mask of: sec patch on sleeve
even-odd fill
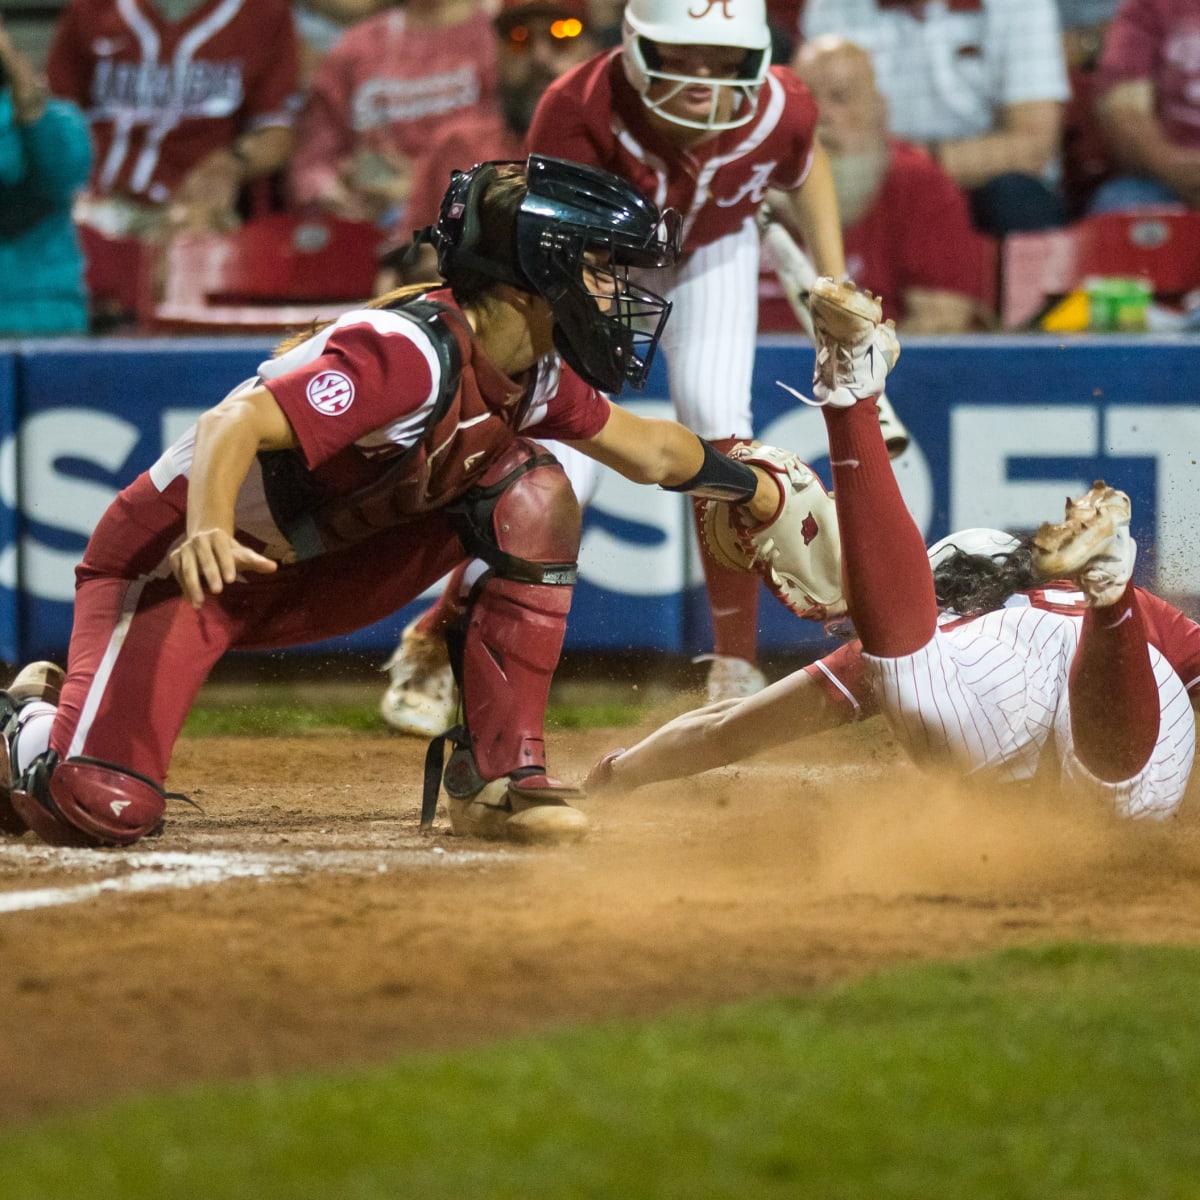
[[[323,415],[336,416],[348,411],[353,402],[355,393],[353,381],[341,371],[324,371],[312,378],[307,384],[306,395],[311,406]]]

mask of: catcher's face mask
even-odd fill
[[[426,235],[438,250],[440,270],[447,276],[457,263],[541,296],[549,304],[555,321],[554,341],[563,357],[590,385],[617,393],[627,384],[643,387],[671,305],[662,296],[629,280],[629,268],[671,266],[679,254],[681,223],[674,209],[662,213],[623,179],[599,169],[534,154],[525,166],[526,192],[516,216],[515,246],[485,246],[480,233],[479,207],[486,189],[508,163],[486,162],[454,175],[437,224]]]

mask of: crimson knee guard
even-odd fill
[[[472,767],[482,781],[514,774],[545,774],[544,715],[552,676],[560,655],[572,595],[583,518],[568,479],[556,459],[536,445],[519,439],[452,511],[469,552],[487,562],[490,570],[475,583],[462,618],[446,632],[452,662],[463,697],[464,737],[461,748],[470,752],[471,763],[458,763],[460,769]]]
[[[76,757],[60,763],[52,750],[36,759],[12,793],[12,805],[31,830],[51,845],[89,847],[103,845],[129,846],[156,829],[161,823],[166,803],[163,789],[146,777],[94,759]]]

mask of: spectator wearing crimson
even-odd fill
[[[828,155],[838,197],[847,272],[857,283],[881,297],[885,316],[913,333],[956,333],[977,327],[981,316],[979,299],[984,239],[973,230],[965,195],[923,149],[889,136],[887,105],[876,84],[870,57],[862,48],[831,34],[802,45],[793,66],[819,106],[816,134]],[[760,329],[798,330],[797,322],[773,274],[764,274],[760,299]]]
[[[46,66],[52,93],[77,103],[88,116],[96,156],[82,216],[112,236],[152,234],[163,228],[202,230],[225,229],[237,224],[237,203],[246,182],[278,172],[291,154],[297,95],[297,45],[291,10],[286,0],[69,0],[56,26]]]
[[[863,47],[871,56],[880,89],[888,101],[892,134],[924,147],[968,195],[976,228],[990,234],[1054,227],[1067,221],[1067,210],[1059,190],[1063,107],[1069,92],[1058,14],[1053,0],[806,0],[801,26],[807,40],[834,33]]]
[[[452,169],[467,169],[476,162],[494,159],[519,159],[525,157],[525,138],[537,104],[546,88],[565,71],[590,57],[599,48],[590,26],[587,5],[581,0],[504,0],[492,24],[498,52],[498,85],[495,100],[451,117],[440,126],[437,136],[415,169],[412,189],[397,232],[397,253],[390,254],[378,291],[395,285],[396,268],[400,268],[404,278],[416,281],[436,278],[436,257],[428,245],[417,247],[401,268],[400,259],[408,254],[411,232],[435,222]]]
[[[318,64],[349,27],[391,5],[392,0],[293,0],[293,12],[300,44],[300,72],[303,89],[307,92]]]
[[[1200,0],[1123,0],[1107,31],[1096,78],[1096,116],[1120,174],[1098,188],[1089,205],[1089,212],[1096,213],[1167,203],[1200,209]]]
[[[413,170],[447,120],[492,102],[496,90],[497,52],[490,18],[476,0],[406,0],[351,27],[325,56],[317,69],[298,127],[297,150],[291,166],[289,188],[291,202],[298,207],[312,207],[347,219],[371,221],[390,228],[399,221],[413,183]]]

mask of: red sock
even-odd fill
[[[719,655],[740,658],[754,664],[757,657],[757,621],[759,582],[757,575],[728,568],[713,558],[705,543],[699,513],[701,501],[693,501],[693,509],[714,637],[714,652]],[[712,443],[719,451],[726,452],[745,438],[712,439]]]
[[[848,408],[824,407],[829,443],[834,497],[838,513],[843,554],[843,571],[850,613],[865,651],[879,657],[898,657],[915,652],[930,641],[937,626],[937,603],[924,542],[904,503],[882,438],[876,405],[862,401]]]
[[[1145,628],[1135,589],[1130,584],[1119,601],[1110,606],[1089,609],[1084,615],[1080,641],[1068,676],[1072,732],[1076,754],[1085,767],[1102,780],[1116,782],[1132,778],[1145,766],[1155,745],[1159,731],[1160,698],[1148,650]]]
[[[441,594],[431,607],[418,618],[416,625],[417,631],[426,636],[439,636],[450,625],[463,609],[460,593],[464,574],[469,562],[465,560],[450,572]]]

